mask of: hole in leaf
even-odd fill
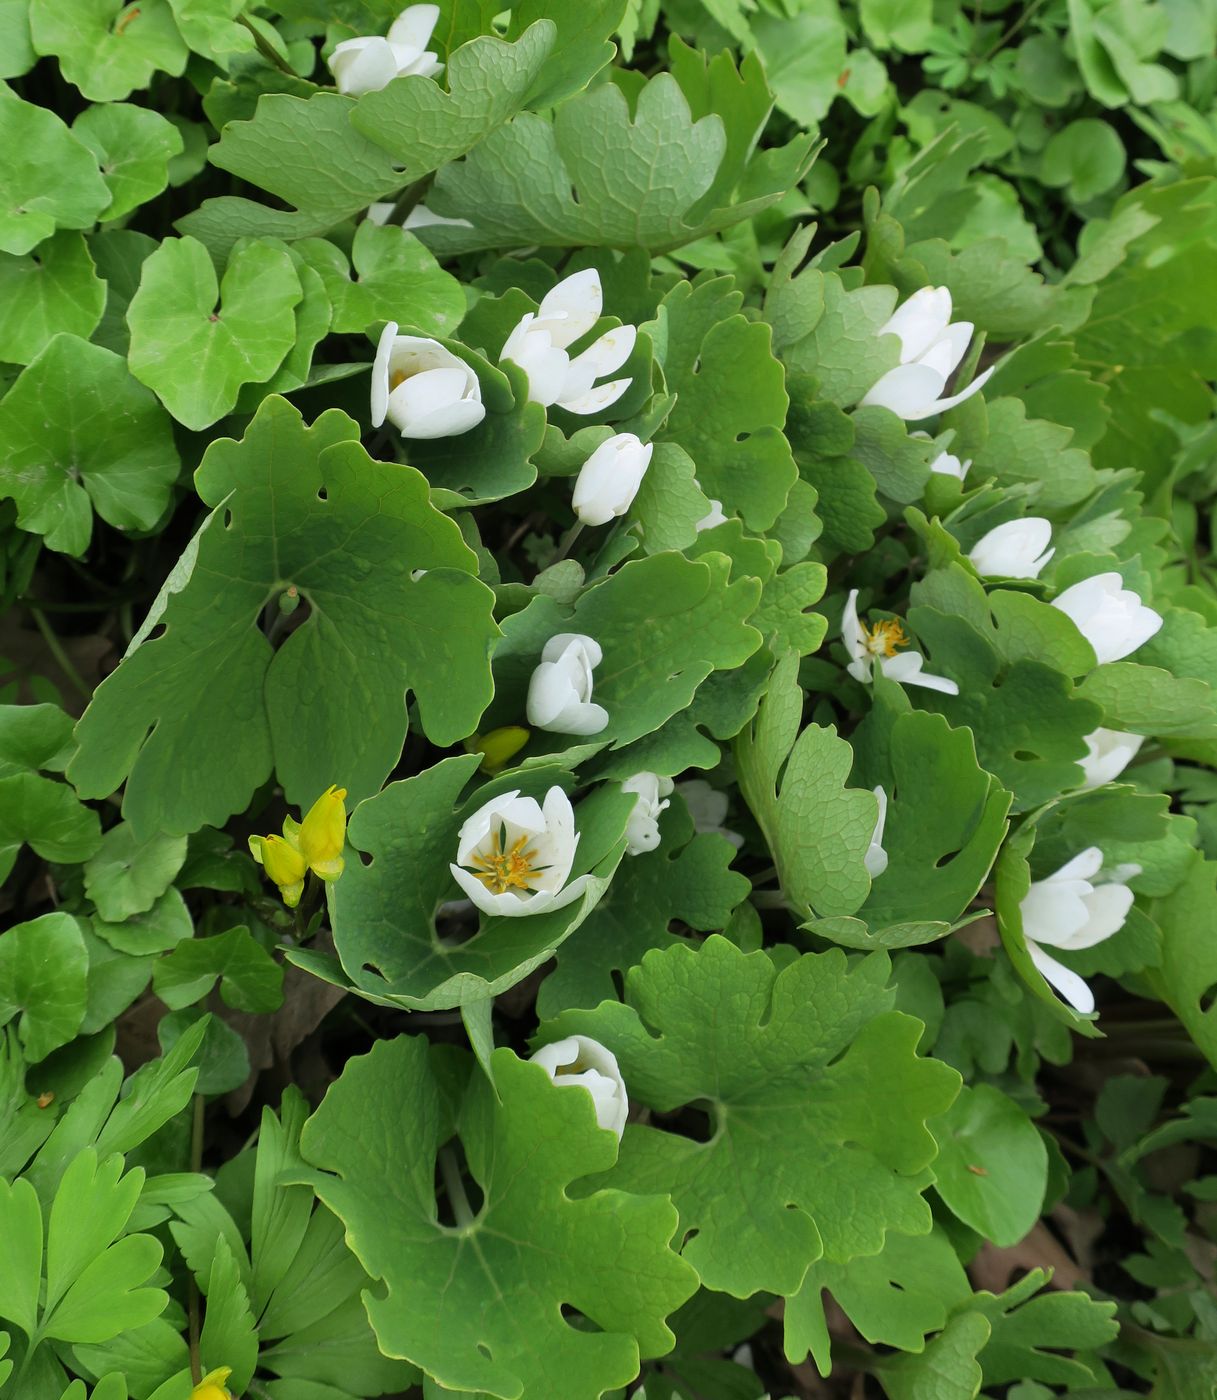
[[[328,492],[326,486],[321,486],[317,492],[317,500],[324,502],[328,502]]]
[[[167,630],[166,626],[163,622],[159,622],[149,631],[146,641],[154,641],[159,639],[164,636]]]
[[[1012,756],[1017,761],[1027,763],[1038,761],[1039,756],[1035,753],[1025,749],[1015,750]]]
[[[625,1002],[625,981],[623,972],[619,969],[615,968],[611,970],[610,975],[618,1001]]]
[[[1217,1008],[1217,982],[1207,988],[1198,999],[1198,1003],[1201,1014],[1207,1016]]]
[[[934,864],[936,869],[942,869],[952,862],[959,853],[959,849],[952,849],[939,856]]]

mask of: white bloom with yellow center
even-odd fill
[[[594,668],[603,660],[602,650],[594,639],[583,634],[563,634],[554,635],[545,645],[541,659],[531,678],[526,705],[528,725],[553,732],[589,736],[600,732],[609,724],[608,710],[592,701]]]
[[[439,17],[439,6],[434,4],[416,4],[402,11],[392,25],[387,36],[359,36],[340,42],[331,53],[328,62],[340,94],[355,96],[383,89],[397,77],[408,76],[435,77],[444,66],[427,47]]]
[[[947,678],[924,672],[924,658],[917,651],[906,651],[898,655],[896,650],[910,645],[899,620],[881,620],[869,628],[860,622],[857,611],[858,590],[854,588],[849,594],[842,618],[842,639],[851,658],[847,668],[849,674],[861,682],[871,682],[875,665],[885,677],[903,684],[915,685],[952,695],[959,695],[958,683]]]
[[[1079,951],[1107,940],[1123,927],[1133,902],[1133,895],[1123,882],[1142,872],[1138,865],[1119,866],[1103,883],[1098,880],[1104,857],[1100,847],[1088,847],[1051,875],[1033,883],[1020,905],[1024,937],[1031,959],[1044,978],[1077,1010],[1086,1015],[1094,1010],[1094,996],[1083,978],[1044,951],[1045,946],[1057,949]]]
[[[558,283],[543,299],[537,313],[527,313],[509,334],[500,354],[500,361],[512,361],[528,375],[530,400],[547,407],[554,404],[576,415],[589,415],[607,409],[623,395],[633,381],[628,377],[597,385],[596,381],[620,368],[630,358],[636,339],[636,327],[625,325],[607,331],[573,359],[567,353],[570,346],[592,329],[602,314],[603,294],[598,272],[593,268],[578,272]]]
[[[485,416],[479,380],[470,366],[437,341],[428,338],[397,334],[397,323],[388,322],[381,334],[373,366],[371,389],[371,426],[378,427],[388,419],[404,438],[423,440],[459,435],[477,426]]]
[[[582,896],[591,880],[590,874],[568,881],[579,839],[575,827],[573,806],[561,787],[551,787],[541,803],[514,790],[496,797],[474,812],[460,827],[456,862],[449,865],[453,877],[477,907],[491,916],[518,917],[562,908]]]
[[[600,1127],[613,1132],[620,1140],[626,1123],[629,1108],[626,1087],[615,1056],[604,1045],[587,1036],[576,1034],[542,1047],[531,1056],[531,1060],[545,1069],[554,1083],[562,1087],[570,1086],[579,1087],[589,1094],[594,1102],[597,1121]]]

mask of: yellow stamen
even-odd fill
[[[512,889],[530,890],[532,882],[538,878],[540,871],[533,868],[538,852],[526,848],[529,839],[527,835],[520,837],[510,849],[504,849],[501,840],[501,831],[495,831],[492,841],[492,850],[488,856],[476,852],[469,863],[479,868],[474,872],[493,894],[500,894]]]
[[[405,372],[399,371],[395,371],[390,375],[389,386],[391,392],[401,385],[409,377]]]
[[[866,650],[870,655],[890,658],[896,654],[896,649],[910,644],[899,620],[880,620],[869,628],[864,624],[860,624]]]

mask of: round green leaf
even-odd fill
[[[56,334],[63,332],[87,339],[100,322],[106,301],[106,285],[97,275],[87,242],[79,233],[61,232],[39,246],[35,252],[23,258],[0,254],[0,360],[18,364],[29,364]]]
[[[183,72],[189,55],[167,0],[51,0],[30,0],[30,21],[33,44],[37,54],[57,56],[64,76],[91,102],[119,102],[135,90],[147,87],[154,73],[161,70],[177,76]]]
[[[118,219],[162,192],[169,183],[169,160],[183,151],[183,139],[177,128],[157,112],[127,104],[111,104],[87,108],[73,123],[73,134],[94,152],[112,199],[103,211],[106,221]]]
[[[1079,203],[1083,203],[1113,188],[1119,181],[1125,171],[1126,155],[1122,141],[1112,126],[1102,120],[1087,118],[1071,123],[1051,138],[1043,152],[1040,175],[1045,184],[1055,187],[1067,187],[1070,198]]]
[[[83,1020],[87,999],[87,954],[79,926],[71,916],[57,911],[11,928],[0,936],[0,1025],[19,1015],[18,1031],[27,1061],[35,1064],[75,1037]]]

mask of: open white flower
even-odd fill
[[[674,789],[673,779],[647,771],[642,771],[623,781],[620,786],[623,792],[636,794],[636,801],[627,823],[626,832],[627,852],[632,856],[652,851],[661,843],[657,819],[670,805],[669,798]]]
[[[966,352],[975,327],[969,321],[951,322],[952,302],[948,288],[922,288],[905,301],[879,329],[878,335],[893,334],[901,341],[900,364],[880,377],[860,401],[863,406],[877,405],[888,408],[906,421],[920,421],[952,408],[976,393],[994,372],[992,367],[976,377],[966,389],[952,396],[943,397],[943,391]]]
[[[612,1131],[620,1140],[628,1117],[628,1098],[625,1084],[615,1057],[608,1048],[590,1037],[576,1034],[542,1047],[531,1056],[531,1061],[542,1066],[556,1085],[580,1087],[590,1094],[594,1102],[597,1122],[601,1128]]]
[[[968,558],[981,576],[1017,579],[1035,579],[1056,551],[1049,545],[1052,527],[1047,519],[1040,517],[1026,517],[1006,522],[991,529],[977,542],[969,553]]]
[[[514,790],[492,799],[467,819],[459,830],[457,860],[449,867],[454,878],[477,907],[493,916],[518,917],[561,908],[582,896],[591,878],[587,874],[567,882],[578,842],[572,805],[561,787],[550,787],[542,804]]]
[[[1087,756],[1079,761],[1084,773],[1083,789],[1091,789],[1113,781],[1119,776],[1137,754],[1144,741],[1144,737],[1133,733],[1100,728],[1085,737]]]
[[[580,470],[573,490],[572,505],[580,521],[587,525],[597,526],[624,515],[634,500],[651,461],[653,444],[645,444],[633,433],[622,433],[609,438],[593,451]]]
[[[1088,847],[1047,878],[1032,883],[1020,906],[1025,941],[1033,963],[1049,983],[1077,1010],[1085,1015],[1094,1010],[1094,995],[1081,977],[1044,951],[1044,946],[1065,950],[1081,950],[1095,945],[1114,935],[1124,925],[1133,902],[1133,894],[1122,882],[1140,873],[1140,866],[1119,866],[1104,884],[1097,881],[1103,862],[1103,853],[1099,847]]]
[[[954,477],[963,483],[972,464],[972,459],[962,460],[953,454],[944,451],[937,456],[930,465],[930,472]]]
[[[958,683],[947,678],[924,672],[924,658],[917,651],[907,651],[897,656],[897,649],[909,645],[901,623],[897,620],[881,620],[869,628],[860,622],[857,611],[858,590],[854,589],[849,594],[842,618],[842,639],[851,658],[847,668],[850,675],[864,683],[872,680],[876,663],[885,677],[903,684],[916,685],[951,695],[959,695]]]
[[[387,323],[380,337],[372,371],[371,394],[371,422],[377,428],[388,418],[404,438],[423,440],[459,435],[477,426],[485,416],[477,374],[462,360],[434,339],[397,334],[397,323]]]
[[[387,36],[360,36],[343,41],[336,45],[328,61],[340,93],[353,96],[382,89],[397,77],[413,75],[433,78],[444,66],[427,47],[439,17],[439,6],[434,4],[415,4],[402,11],[392,25]]]
[[[888,855],[882,844],[888,805],[887,795],[882,785],[872,789],[878,802],[878,815],[869,846],[864,858],[865,868],[873,880],[886,872],[888,864]]]
[[[1122,587],[1123,579],[1113,571],[1090,577],[1065,589],[1051,604],[1069,617],[1092,647],[1100,664],[1117,661],[1131,654],[1158,632],[1164,620],[1157,612],[1143,604],[1136,593]]]
[[[554,732],[588,736],[598,733],[608,725],[608,711],[592,701],[593,669],[602,661],[602,650],[595,640],[583,634],[557,634],[548,641],[543,649],[541,662],[534,671],[530,683],[526,707],[527,718],[530,726]]]
[[[624,366],[635,346],[636,328],[627,324],[606,332],[572,360],[566,350],[593,327],[602,313],[603,294],[598,272],[593,268],[578,272],[558,283],[545,297],[536,313],[527,313],[510,333],[500,354],[500,361],[510,361],[526,372],[529,382],[529,399],[547,407],[555,403],[573,414],[589,415],[610,407],[624,394],[633,380],[629,377],[596,386],[596,381]]]

